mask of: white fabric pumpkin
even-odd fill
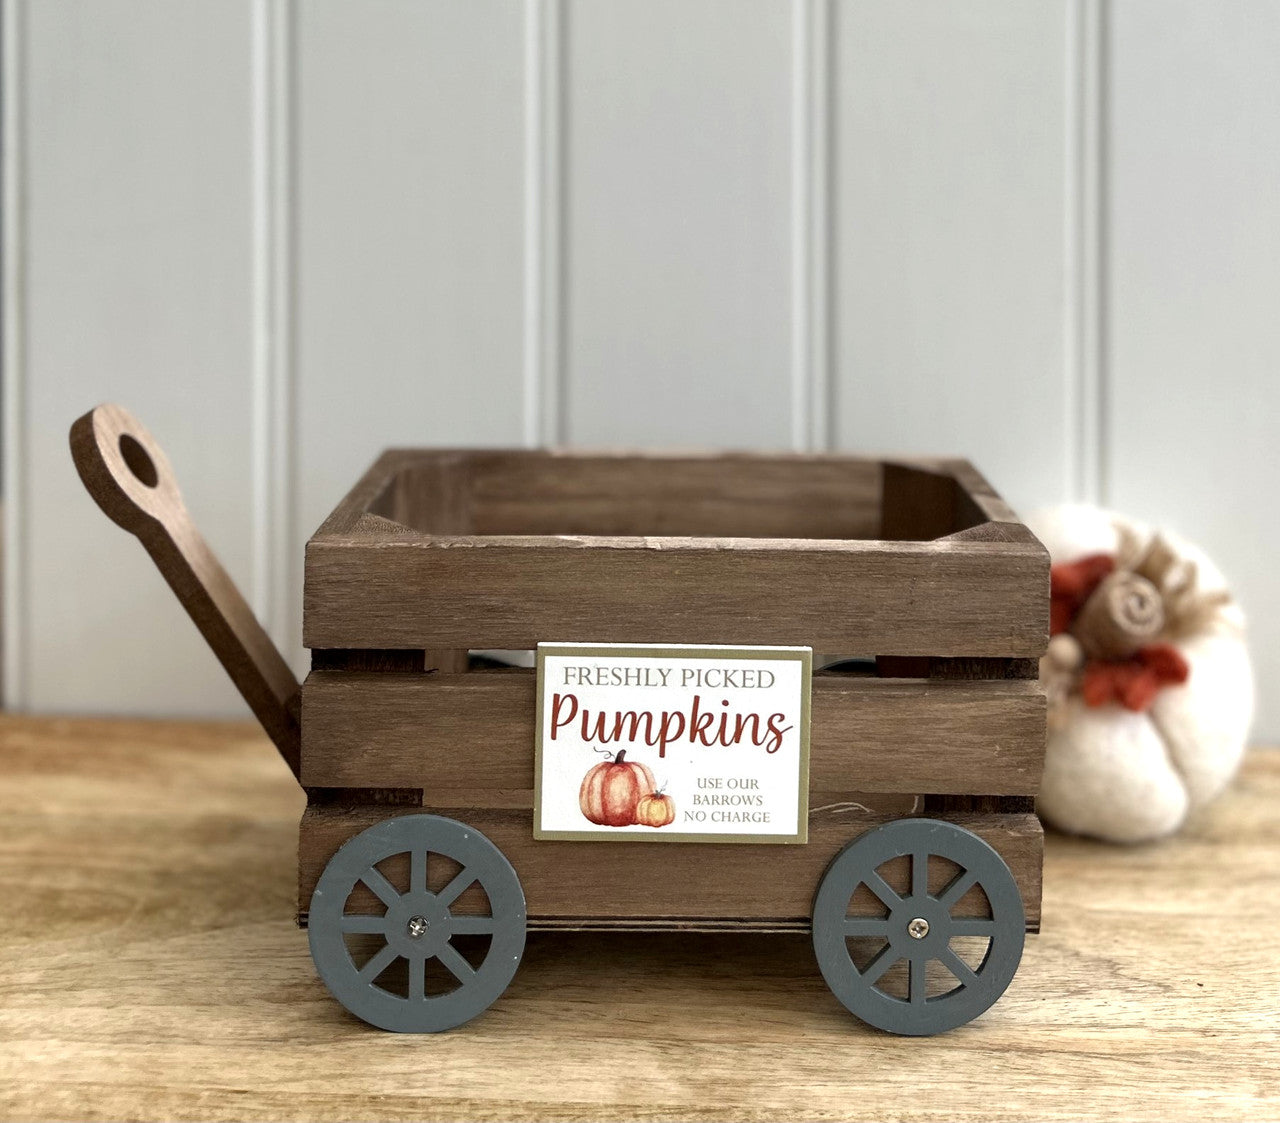
[[[1201,629],[1171,641],[1187,661],[1191,672],[1185,684],[1162,687],[1148,710],[1136,714],[1113,702],[1090,709],[1076,693],[1054,702],[1038,810],[1045,821],[1063,830],[1126,843],[1153,839],[1176,831],[1189,813],[1217,795],[1231,779],[1243,754],[1253,713],[1254,689],[1241,609],[1232,601],[1215,608]],[[1122,528],[1148,542],[1153,532],[1144,525],[1096,507],[1072,505],[1036,512],[1026,522],[1048,549],[1054,563],[1073,561],[1094,553],[1116,554],[1121,548]],[[1206,593],[1227,588],[1219,570],[1199,549],[1167,533],[1160,535],[1180,560],[1195,563],[1195,592]]]

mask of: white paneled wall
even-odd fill
[[[1252,614],[1266,737],[1280,736],[1277,458],[1270,432],[1280,393],[1280,4],[1081,0],[1029,5],[1012,0],[451,0],[4,0],[6,703],[29,709],[200,714],[239,712],[230,687],[139,548],[98,514],[76,481],[64,441],[72,417],[105,397],[129,404],[169,448],[193,513],[278,640],[300,662],[300,554],[307,535],[378,449],[391,443],[706,445],[964,453],[977,460],[1018,506],[1095,498],[1182,529],[1218,555]]]

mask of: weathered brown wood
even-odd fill
[[[990,1012],[958,1032],[911,1040],[887,1037],[856,1022],[825,987],[808,936],[637,932],[549,932],[532,935],[513,985],[491,1011],[458,1031],[408,1041],[365,1028],[340,1008],[320,982],[291,916],[300,796],[265,737],[248,725],[38,718],[0,715],[0,882],[9,888],[0,945],[0,1114],[12,1120],[352,1119],[643,1120],[647,1123],[915,1119],[922,1121],[1258,1121],[1280,1119],[1276,1011],[1280,966],[1273,893],[1280,842],[1280,751],[1254,748],[1230,788],[1169,840],[1135,849],[1053,834],[1047,838],[1042,935],[1028,941],[1014,984]],[[626,1058],[627,1080],[602,1079],[604,1058]]]
[[[880,536],[886,540],[899,541],[908,540],[927,541],[939,538],[972,524],[959,524],[959,489],[953,475],[898,463],[885,463],[883,471],[883,489]],[[979,513],[973,521],[982,520]]]
[[[733,454],[603,454],[525,452],[476,454],[471,458],[473,534],[532,534],[761,537],[798,538],[871,538],[876,536],[880,501],[880,466],[876,461],[846,457]]]
[[[443,674],[461,674],[469,671],[470,659],[468,648],[453,648],[451,649],[428,649],[425,653],[425,665],[427,670]]]
[[[104,403],[76,420],[70,430],[72,457],[83,484],[106,515],[139,539],[292,771],[298,777],[300,736],[298,726],[299,683],[190,518],[164,451],[136,418],[119,406]]]
[[[1047,643],[1047,556],[1039,544],[722,539],[423,538],[380,542],[316,537],[307,545],[304,640],[310,647],[450,647],[527,649],[546,639],[639,642],[809,645],[816,650],[863,654],[1039,657]]]
[[[932,659],[928,656],[891,656],[881,655],[876,657],[876,675],[885,678],[928,678]]]
[[[994,658],[907,656],[878,656],[876,660],[876,672],[880,677],[897,678],[925,678],[971,680],[994,679],[1038,679],[1039,663],[1037,659]]]
[[[424,808],[449,813],[485,834],[505,853],[520,877],[531,918],[596,917],[621,921],[634,915],[650,926],[662,918],[713,917],[770,923],[780,918],[801,921],[810,916],[814,894],[825,867],[843,846],[887,817],[868,815],[856,809],[810,812],[809,841],[801,845],[664,844],[659,853],[652,844],[624,842],[581,843],[533,840],[531,815],[527,811],[437,808],[427,799]],[[1022,893],[1029,929],[1039,928],[1043,832],[1035,815],[955,815],[951,819],[987,840],[1009,865]],[[308,808],[302,818],[299,848],[299,914],[303,919],[320,872],[333,854],[349,838],[387,817],[386,808]],[[886,880],[905,889],[905,868],[885,871]],[[981,914],[983,906],[975,895],[972,913],[961,908],[956,915]],[[946,870],[931,863],[931,875],[944,884]],[[655,876],[655,863],[661,863],[662,876]]]
[[[311,672],[303,689],[304,738],[303,781],[310,786],[463,789],[531,790],[533,786],[535,677],[531,671],[514,669],[457,675],[406,676],[369,673]],[[814,793],[844,791],[1031,795],[1037,791],[1044,753],[1045,701],[1039,683],[1021,680],[985,682],[928,682],[831,675],[813,678],[809,785]]]
[[[383,671],[407,673],[425,672],[425,653],[419,649],[332,649],[318,648],[311,651],[311,665],[313,670],[346,670]]]
[[[944,472],[956,480],[959,500],[961,507],[959,524],[955,529],[959,531],[965,530],[965,524],[972,526],[982,521],[1019,526],[1023,525],[1017,515],[976,467],[967,460],[956,458],[946,458],[935,462],[937,470]]]
[[[396,467],[370,507],[372,513],[394,521],[405,527],[431,534],[466,534],[475,532],[472,511],[472,464],[475,454],[469,451],[415,452],[404,451],[391,454]]]
[[[309,647],[530,648],[547,638],[628,641],[802,644],[849,654],[1038,657],[1047,643],[1047,555],[971,466],[955,460],[886,465],[848,457],[633,455],[401,450],[385,453],[314,535],[307,548],[304,637]],[[1003,526],[993,540],[968,541],[961,529],[986,519]],[[914,540],[875,540],[883,516],[889,537]]]
[[[334,514],[340,517],[326,529],[351,528],[365,511],[431,535],[497,534],[664,535],[872,538],[878,533],[881,467],[877,461],[841,456],[760,455],[725,453],[564,453],[546,450],[394,450],[375,465],[375,481],[363,480]]]

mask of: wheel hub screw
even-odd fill
[[[420,939],[429,931],[429,923],[427,919],[420,915],[415,915],[408,920],[407,925],[407,933],[410,938],[415,939]]]
[[[918,940],[922,939],[928,935],[930,928],[928,921],[923,918],[918,917],[913,919],[908,923],[907,928],[908,934],[913,938]]]

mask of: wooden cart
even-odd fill
[[[300,830],[298,913],[322,979],[349,1010],[377,1026],[406,1032],[448,1029],[480,1013],[502,993],[517,968],[528,929],[812,931],[818,964],[836,996],[861,1019],[890,1032],[924,1035],[957,1026],[984,1012],[1004,991],[1018,966],[1025,932],[1039,929],[1042,832],[1032,807],[1044,759],[1045,704],[1036,669],[1048,637],[1048,554],[970,464],[955,460],[884,462],[837,455],[614,455],[524,451],[389,451],[380,457],[306,544],[304,636],[312,667],[301,687],[191,523],[162,450],[128,412],[108,404],[77,420],[70,438],[82,481],[107,514],[140,538],[308,793]],[[711,838],[656,846],[635,835],[611,842],[534,838],[536,674],[475,653],[532,651],[547,640],[618,644],[792,646],[812,649],[806,842],[746,845]]]

